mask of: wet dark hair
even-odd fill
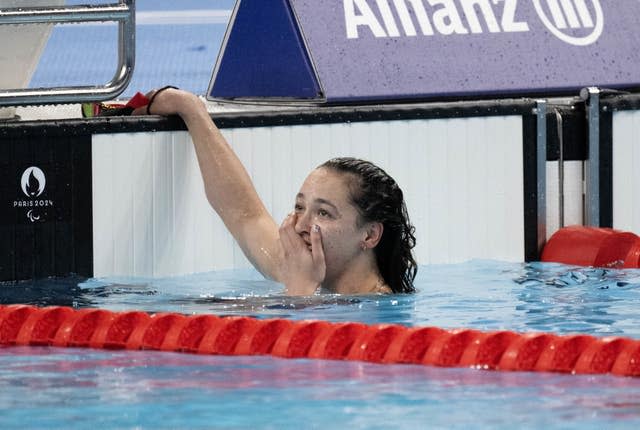
[[[330,159],[318,167],[325,168],[338,172],[352,175],[355,180],[350,183],[351,198],[358,211],[363,222],[381,222],[384,226],[382,238],[374,250],[378,267],[384,280],[394,293],[411,293],[415,291],[413,284],[417,271],[417,265],[412,252],[416,242],[414,234],[416,228],[410,223],[402,191],[393,178],[388,175],[383,169],[368,161],[349,157]]]

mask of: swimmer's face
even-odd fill
[[[349,176],[326,168],[318,168],[310,173],[304,182],[296,198],[295,205],[295,212],[297,216],[295,230],[310,247],[310,231],[313,225],[317,224],[320,228],[327,269],[327,278],[331,278],[347,267],[350,261],[362,252],[361,245],[367,234],[366,228],[359,223],[359,213],[351,200],[349,188]]]

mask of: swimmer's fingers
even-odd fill
[[[310,244],[298,234],[295,228],[297,220],[297,214],[290,214],[282,223],[279,230],[280,242],[283,251],[284,257],[280,281],[285,284],[285,289],[288,295],[310,295],[315,293],[320,286],[324,279],[326,270],[319,228],[310,232]],[[311,250],[308,249],[311,244]]]
[[[322,236],[320,227],[317,225],[313,225],[310,232],[311,246],[312,256],[315,266],[320,269],[324,272],[326,266],[325,261],[325,257],[322,242]],[[322,275],[324,278],[324,273]]]
[[[132,115],[167,115],[178,114],[180,113],[177,107],[175,96],[181,94],[189,94],[172,86],[168,86],[159,89],[153,90],[145,94],[145,95],[150,102],[146,105],[135,109],[132,113]]]
[[[281,241],[285,249],[285,253],[294,252],[296,251],[296,246],[300,238],[295,231],[296,214],[289,214],[285,219],[281,225],[279,231]]]
[[[131,115],[134,116],[146,115],[146,106],[142,106],[142,107],[137,108],[132,111]]]
[[[137,108],[132,111],[131,115],[134,116],[145,115],[149,115],[148,110],[149,104],[145,105]],[[145,96],[150,102],[154,96],[158,91],[159,90],[155,89],[145,93]]]
[[[290,228],[291,221],[290,217],[292,216],[288,215],[281,224],[279,228],[279,237],[286,253],[291,247],[291,243],[289,235],[287,230]]]

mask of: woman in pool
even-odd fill
[[[133,114],[179,115],[186,124],[193,140],[208,199],[253,265],[264,275],[285,285],[288,295],[311,295],[321,290],[341,294],[366,294],[409,293],[414,291],[413,282],[418,268],[411,251],[415,245],[414,228],[409,221],[402,191],[390,176],[370,162],[351,158],[337,158],[327,161],[309,174],[296,197],[294,208],[279,227],[260,199],[245,169],[212,120],[203,103],[194,95],[184,91],[170,88],[150,93],[149,105],[135,110]]]

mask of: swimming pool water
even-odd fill
[[[305,428],[636,428],[640,422],[640,379],[605,375],[585,376],[538,373],[502,372],[315,360],[289,360],[270,357],[225,357],[143,351],[109,351],[29,347],[0,348],[0,428],[34,427],[39,428]],[[581,268],[539,263],[529,264],[476,261],[462,264],[420,267],[416,295],[345,297],[327,295],[304,299],[283,297],[281,286],[264,280],[253,270],[225,271],[162,279],[63,279],[1,286],[0,303],[60,304],[121,310],[127,309],[302,319],[399,323],[412,326],[471,327],[485,330],[506,329],[523,332],[587,333],[599,336],[618,335],[640,338],[638,319],[640,271]]]
[[[508,263],[496,261],[473,261],[461,264],[420,266],[416,282],[417,293],[412,295],[368,296],[346,296],[322,295],[309,298],[283,297],[281,285],[264,279],[259,273],[251,269],[213,272],[158,279],[130,278],[79,279],[71,278],[4,285],[0,290],[0,304],[15,303],[105,308],[114,311],[132,309],[151,311],[178,312],[187,314],[246,315],[261,317],[279,317],[295,319],[322,319],[336,322],[353,321],[368,323],[397,323],[412,326],[434,325],[445,328],[471,327],[483,330],[550,331],[557,333],[584,333],[598,335],[621,335],[640,338],[640,319],[637,311],[640,307],[640,269],[623,270],[574,267],[548,263]]]
[[[199,94],[206,93],[213,69],[228,23],[222,19],[218,22],[181,24],[169,22],[177,13],[197,13],[201,11],[229,13],[235,4],[235,0],[183,0],[179,1],[159,0],[137,0],[136,5],[137,14],[152,12],[169,21],[138,25],[136,29],[136,63],[131,82],[120,98],[131,98],[138,90],[143,92],[169,84]],[[30,88],[79,85],[102,85],[112,79],[117,67],[117,25],[110,25],[61,25],[55,26],[30,83]],[[67,0],[66,5],[115,3],[107,0]]]
[[[640,383],[634,379],[609,376],[571,376],[550,374],[487,372],[464,369],[447,369],[416,366],[378,365],[365,363],[277,359],[270,357],[227,357],[166,353],[81,350],[42,348],[0,349],[0,425],[4,428],[181,428],[185,429],[214,428],[318,428],[454,428],[608,428],[637,426],[640,403]]]

